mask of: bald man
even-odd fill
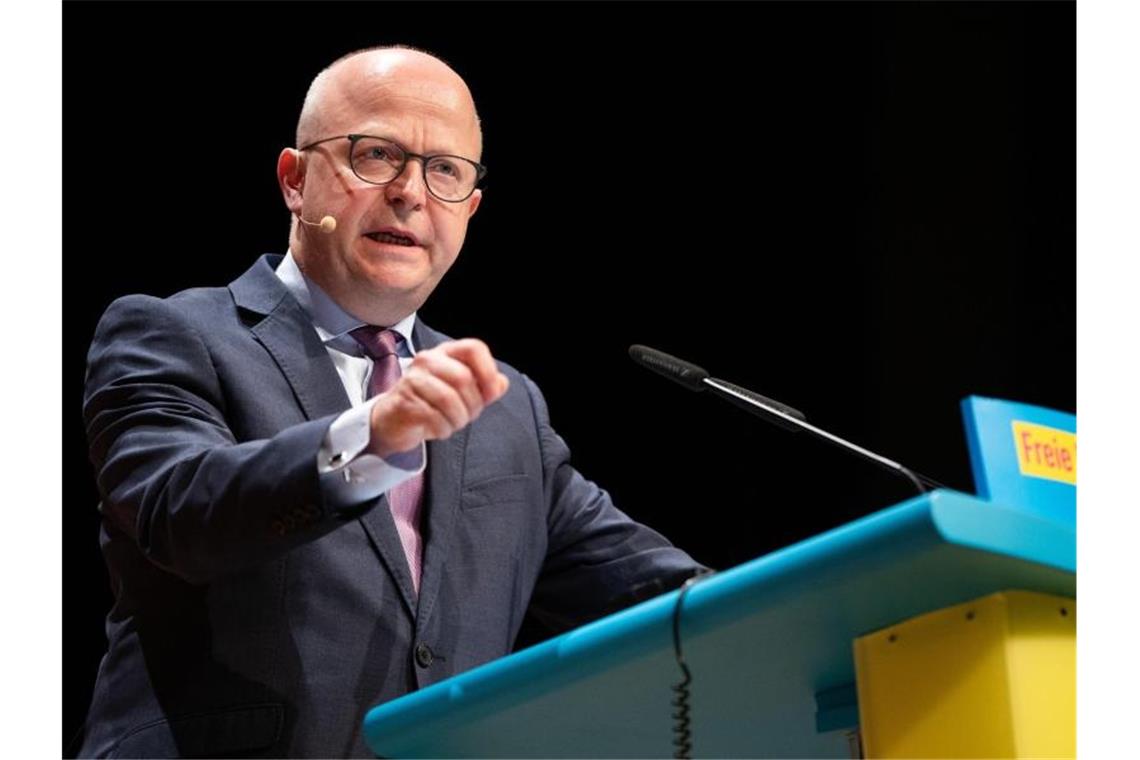
[[[287,255],[263,257],[228,287],[192,289],[166,299],[130,295],[111,304],[99,325],[89,355],[84,414],[102,502],[101,541],[116,599],[107,621],[109,650],[101,665],[80,754],[84,756],[368,756],[360,734],[363,715],[372,706],[511,652],[527,614],[552,631],[568,629],[641,597],[677,586],[700,568],[692,559],[615,508],[607,494],[570,467],[567,447],[550,426],[544,400],[534,384],[475,339],[452,340],[425,326],[415,315],[459,254],[469,221],[481,202],[481,132],[472,96],[461,78],[439,59],[407,48],[382,48],[347,55],[317,76],[304,102],[294,147],[280,152],[277,180],[293,221]]]

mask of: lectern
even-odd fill
[[[693,757],[851,757],[865,750],[869,756],[965,756],[1070,755],[1076,606],[1075,521],[1053,511],[1047,513],[940,489],[901,503],[820,535],[701,580],[689,589],[680,610],[683,650],[693,678],[690,690]],[[672,684],[679,680],[672,639],[676,591],[372,709],[363,726],[369,747],[382,757],[667,757],[673,754]]]

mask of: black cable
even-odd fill
[[[671,687],[675,695],[672,701],[673,734],[674,758],[688,760],[692,748],[689,699],[689,686],[692,680],[690,672],[683,658],[680,630],[680,615],[683,601],[690,588],[702,578],[713,573],[713,571],[705,569],[687,579],[682,586],[676,600],[673,612],[673,637],[675,658],[682,673],[682,680]]]

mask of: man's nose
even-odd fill
[[[425,184],[422,160],[417,157],[409,157],[400,174],[385,186],[386,194],[390,201],[400,200],[412,207],[420,205],[425,201],[427,192]]]

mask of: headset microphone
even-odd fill
[[[298,220],[307,225],[314,227],[318,227],[320,231],[326,234],[330,234],[335,231],[337,224],[336,220],[332,215],[327,215],[322,218],[319,223],[306,220],[299,215],[297,215]]]

